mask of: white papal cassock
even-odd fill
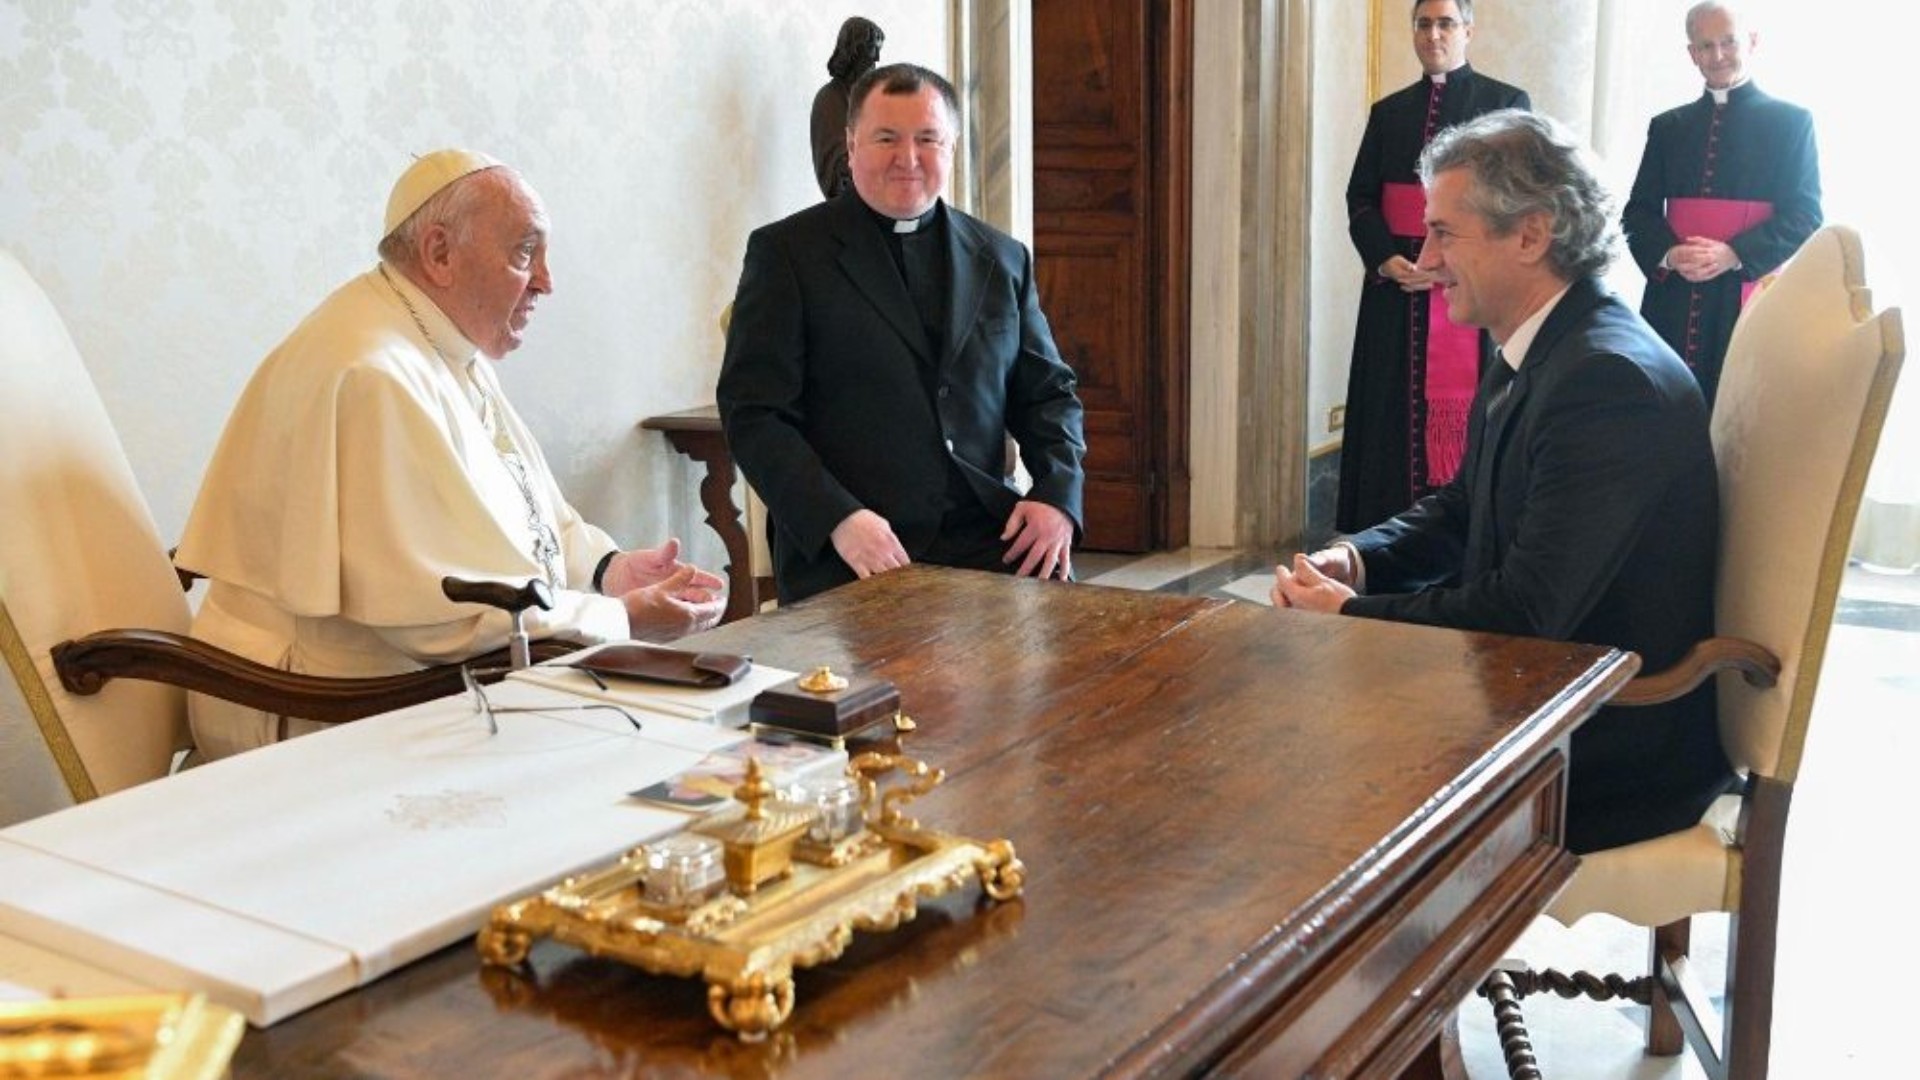
[[[589,644],[629,636],[623,603],[591,591],[594,569],[617,545],[567,504],[531,434],[505,399],[488,361],[400,271],[384,265],[351,280],[326,299],[264,362],[244,390],[216,450],[176,555],[177,564],[211,579],[192,635],[269,666],[303,673],[346,676],[389,674],[468,657],[505,645],[511,624],[505,612],[450,602],[440,590],[445,576],[523,583],[548,571],[537,555],[531,501],[558,541],[554,610],[528,612],[528,631],[535,637],[561,635]],[[274,741],[280,718],[195,694],[190,711],[196,744],[211,758]],[[503,459],[502,447],[517,450],[527,472],[524,490]],[[290,721],[291,733],[313,726]]]

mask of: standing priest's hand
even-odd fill
[[[861,579],[909,565],[911,560],[886,519],[873,511],[864,508],[851,513],[835,527],[830,535],[831,543],[841,558]]]
[[[1068,580],[1071,576],[1070,550],[1073,537],[1073,522],[1064,512],[1049,504],[1033,500],[1018,501],[999,539],[1012,542],[1002,560],[1009,565],[1018,561],[1017,575]]]

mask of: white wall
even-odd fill
[[[1369,41],[1369,5],[1323,1],[1315,6],[1313,28],[1316,63],[1313,89],[1316,154],[1311,167],[1316,211],[1313,224],[1309,391],[1306,420],[1309,451],[1338,444],[1340,433],[1329,426],[1329,410],[1344,403],[1364,267],[1348,236],[1345,192],[1371,104],[1365,59]]]
[[[636,422],[648,415],[709,403],[722,349],[716,317],[732,295],[748,230],[818,199],[809,163],[808,112],[846,8],[802,0],[340,0],[322,5],[279,0],[0,0],[0,239],[39,279],[69,321],[165,536],[178,535],[230,405],[259,359],[330,289],[372,263],[386,194],[412,153],[452,144],[480,148],[518,167],[544,197],[556,227],[551,260],[557,286],[501,375],[577,506],[629,545],[677,531],[710,566],[725,561],[698,508],[697,472]],[[882,58],[947,66],[947,0],[866,0],[857,9],[888,33]]]

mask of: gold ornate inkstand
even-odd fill
[[[844,774],[776,791],[754,759],[734,794],[735,804],[695,820],[686,829],[636,847],[609,866],[569,878],[538,895],[496,908],[476,942],[484,963],[508,968],[524,963],[535,938],[545,937],[658,974],[705,978],[711,1018],[745,1040],[760,1040],[786,1022],[794,1006],[794,971],[838,958],[856,930],[887,932],[916,917],[919,900],[936,898],[976,880],[994,901],[1010,900],[1022,891],[1025,871],[1009,840],[978,841],[923,828],[902,809],[943,782],[943,772],[903,753],[867,752],[853,755]],[[911,730],[893,695],[895,730]],[[826,692],[846,694],[844,683]]]

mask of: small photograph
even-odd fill
[[[632,797],[676,809],[704,812],[726,801],[744,780],[748,759],[759,760],[764,776],[779,789],[823,768],[835,768],[845,762],[845,752],[806,742],[757,738],[744,740],[712,752],[686,770],[667,779],[630,792]]]
[[[709,810],[728,800],[744,778],[746,760],[713,753],[680,774],[630,792],[632,797],[671,808],[692,811]]]

